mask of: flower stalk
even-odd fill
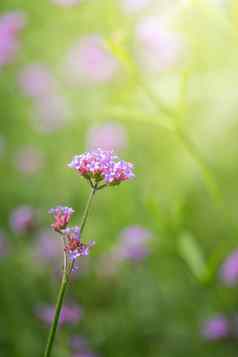
[[[113,155],[112,151],[104,151],[98,148],[97,150],[79,155],[76,155],[68,166],[77,171],[80,175],[86,179],[91,189],[81,221],[80,226],[68,227],[71,217],[74,212],[73,208],[58,206],[49,210],[49,212],[54,218],[54,222],[51,226],[54,231],[60,234],[64,244],[64,263],[63,272],[60,289],[58,294],[54,316],[50,329],[47,343],[43,357],[50,357],[54,342],[58,325],[60,321],[60,317],[67,286],[69,282],[71,272],[78,268],[78,261],[81,256],[87,256],[90,250],[95,243],[94,241],[89,241],[85,243],[81,241],[82,234],[86,225],[93,198],[97,191],[107,187],[118,185],[122,182],[134,178],[133,165],[122,160],[118,161],[118,157]]]
[[[56,333],[60,318],[61,309],[62,309],[66,290],[69,280],[70,275],[73,269],[74,264],[74,260],[69,263],[67,257],[66,253],[64,251],[64,262],[63,273],[60,287],[57,299],[55,310],[54,318],[51,325],[48,337],[48,339],[44,354],[44,357],[50,357],[51,355],[53,345],[55,338]],[[82,232],[85,226],[87,221],[88,215],[92,202],[94,196],[97,189],[97,185],[95,184],[92,189],[89,196],[83,215],[81,223],[80,233],[82,234]]]
[[[67,262],[66,255],[64,252],[64,267],[61,284],[57,299],[56,305],[54,318],[52,322],[50,330],[46,347],[44,355],[44,357],[49,357],[51,354],[52,349],[56,333],[62,307],[67,285],[69,280],[67,269]]]

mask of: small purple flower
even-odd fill
[[[214,341],[223,339],[228,337],[230,333],[230,324],[228,320],[222,315],[217,315],[212,318],[204,322],[201,330],[201,334],[206,340],[210,341]]]
[[[36,222],[36,217],[35,210],[31,207],[26,205],[22,205],[13,210],[10,217],[10,223],[12,230],[16,233],[26,233],[33,230],[35,226]]]
[[[81,320],[82,316],[82,312],[81,308],[77,305],[73,304],[69,305],[64,305],[61,311],[60,320],[59,322],[61,326],[66,324],[69,325],[75,325]],[[41,305],[37,307],[36,312],[36,316],[42,321],[48,325],[50,325],[53,320],[55,311],[55,307],[50,305]]]
[[[226,285],[231,287],[236,285],[238,282],[238,250],[235,250],[225,261],[221,267],[220,272],[220,278],[223,282]]]
[[[74,212],[74,211],[72,208],[60,206],[55,207],[57,208],[52,208],[49,210],[49,214],[52,214],[54,217],[54,222],[51,226],[55,231],[60,232],[61,232],[61,230],[65,229],[69,222],[71,217]]]
[[[114,156],[112,151],[107,151],[99,149],[79,155],[75,156],[68,166],[76,170],[79,174],[87,179],[93,179],[97,182],[103,181],[107,185],[115,185],[119,184],[123,181],[129,180],[135,177],[133,170],[133,166],[131,163],[123,161],[116,161],[117,157],[118,156]]]
[[[87,138],[87,142],[90,149],[95,149],[99,147],[104,150],[114,150],[112,149],[120,150],[126,147],[127,145],[127,135],[125,130],[124,127],[116,123],[112,122],[108,122],[100,126],[90,128]]]
[[[33,175],[37,173],[41,168],[43,165],[43,155],[41,151],[33,146],[29,145],[22,148],[17,152],[15,156],[15,160],[16,168],[22,173],[26,175]]]
[[[39,97],[46,96],[50,95],[56,91],[57,85],[55,80],[49,70],[44,64],[38,64],[34,63],[36,64],[31,64],[24,67],[19,76],[19,84],[25,95],[31,97]]]
[[[67,228],[62,231],[64,237],[65,245],[64,249],[67,254],[72,261],[76,260],[78,257],[83,256],[88,256],[90,249],[95,245],[95,241],[90,241],[87,243],[82,243],[80,240],[80,228],[76,226],[76,227]]]
[[[121,161],[114,163],[110,168],[110,169],[105,172],[104,179],[106,183],[112,185],[116,185],[122,182],[122,181],[126,181],[131,179],[134,178],[133,168],[133,164],[132,163],[121,160]]]
[[[73,83],[82,82],[105,82],[110,81],[118,70],[118,64],[116,60],[110,53],[106,48],[101,37],[96,35],[92,35],[90,36],[86,36],[81,38],[79,42],[70,50],[67,61],[66,68],[69,77],[72,79]]]

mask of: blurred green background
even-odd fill
[[[209,338],[202,333],[203,322],[220,313],[230,319],[237,315],[238,291],[235,285],[228,287],[219,276],[221,264],[237,247],[238,173],[238,8],[237,1],[194,1],[124,0],[110,1],[82,0],[78,2],[45,0],[39,1],[5,0],[0,3],[0,163],[1,170],[0,205],[1,250],[0,267],[0,355],[5,357],[42,356],[49,328],[36,316],[35,309],[42,304],[55,304],[60,279],[61,259],[46,258],[37,250],[39,235],[50,226],[49,208],[61,204],[75,208],[73,220],[75,224],[80,220],[89,191],[87,183],[66,166],[74,155],[86,151],[100,128],[111,128],[98,139],[102,144],[112,146],[121,157],[134,163],[136,176],[134,181],[97,193],[85,232],[85,240],[96,239],[96,245],[79,273],[75,276],[67,293],[66,302],[77,304],[82,308],[83,316],[80,322],[74,325],[63,326],[58,332],[53,357],[85,356],[82,351],[73,352],[69,339],[73,336],[84,336],[88,341],[91,352],[98,356],[129,357],[236,356],[238,327],[234,323],[231,335],[220,338]],[[126,228],[136,225],[148,230],[151,236],[147,243],[148,253],[140,260],[125,259],[119,264],[111,253],[120,243],[121,232]],[[23,206],[32,207],[34,219],[22,231],[14,226],[14,210]],[[5,15],[15,12],[24,22],[8,36],[1,28]],[[34,63],[47,69],[49,78],[34,77],[34,71],[27,78],[26,71]],[[90,36],[96,36],[98,49],[84,49]],[[5,46],[4,36],[12,42],[13,50]],[[69,52],[76,47],[76,55]],[[37,87],[42,80],[42,87]]]

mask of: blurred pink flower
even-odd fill
[[[0,69],[1,67],[2,66],[11,63],[14,59],[20,46],[19,45],[18,40],[11,36],[7,35],[2,36],[1,32],[0,35]]]
[[[206,340],[213,341],[223,339],[228,337],[230,333],[230,324],[228,319],[226,319],[224,315],[219,314],[205,321],[204,322],[201,329],[201,334]]]
[[[10,225],[12,229],[15,233],[26,233],[34,229],[36,224],[36,213],[34,209],[30,206],[24,205],[20,206],[19,206],[12,211],[10,217]]]
[[[72,6],[77,5],[81,3],[81,0],[50,0],[57,5],[68,7],[66,6]]]
[[[96,356],[90,349],[89,345],[87,341],[84,337],[76,335],[74,337],[73,335],[70,341],[70,346],[72,350],[73,354],[73,357],[94,357]]]
[[[136,12],[143,10],[148,6],[150,5],[151,1],[152,0],[121,0],[122,9],[128,14]]]
[[[148,246],[148,242],[152,237],[152,233],[148,230],[138,225],[134,225],[127,228],[122,231],[120,235],[120,240],[117,249],[117,254],[120,259],[129,259],[135,261],[140,261],[149,254]]]
[[[65,124],[67,119],[69,121],[70,112],[64,97],[56,94],[52,94],[47,96],[38,97],[34,103],[34,113],[35,111],[34,119],[37,129],[43,132],[51,132],[62,128]]]
[[[113,122],[109,122],[100,126],[92,127],[89,129],[87,137],[87,146],[91,149],[95,149],[99,147],[105,150],[114,150],[119,151],[127,146],[127,134],[124,127],[121,125]]]
[[[107,50],[101,37],[96,35],[92,35],[83,37],[78,41],[70,51],[67,58],[66,65],[66,72],[72,82],[75,83],[82,81],[85,82],[105,82],[110,81],[118,70],[118,64],[115,58]]]
[[[24,13],[19,11],[13,11],[4,14],[0,16],[0,33],[6,33],[11,35],[15,35],[24,28],[26,21],[26,17]]]
[[[229,256],[228,256],[221,267],[219,274],[221,279],[225,285],[230,286],[235,286],[238,282],[238,250],[236,250]]]
[[[72,304],[68,305],[64,305],[61,311],[60,320],[59,322],[61,325],[66,324],[71,325],[75,325],[81,320],[82,316],[82,311],[81,309],[78,305]],[[42,321],[48,325],[50,325],[54,317],[55,307],[50,305],[41,305],[36,308],[36,316]]]
[[[45,65],[41,64],[32,64],[25,66],[22,70],[19,75],[19,84],[23,92],[26,96],[35,97],[47,96],[55,92],[57,85],[55,80],[49,70]]]
[[[125,229],[120,233],[118,242],[117,243],[108,254],[105,254],[101,257],[98,271],[99,275],[110,276],[117,272],[120,266],[124,261],[128,261],[139,262],[143,260],[149,253],[149,249],[148,244],[153,235],[151,231],[141,226],[137,225],[132,225]]]
[[[92,352],[88,351],[84,351],[86,352],[77,352],[73,354],[73,357],[96,357],[96,355]]]
[[[27,145],[19,150],[16,154],[15,159],[16,166],[19,171],[24,174],[29,175],[33,175],[35,174],[42,168],[43,164],[43,156],[42,152],[38,149],[30,145]]]
[[[46,229],[41,231],[37,233],[33,248],[33,257],[37,259],[40,263],[43,261],[49,263],[56,263],[62,260],[63,253],[64,247],[63,241],[50,229]]]
[[[11,63],[14,59],[20,46],[18,37],[18,33],[22,30],[25,24],[25,17],[24,13],[20,12],[10,12],[0,16],[0,67],[7,64]]]
[[[79,335],[75,335],[71,337],[70,342],[70,346],[73,351],[88,351],[89,347],[87,340],[83,337]]]
[[[172,32],[166,29],[165,25],[161,21],[159,18],[153,17],[148,17],[138,24],[136,30],[136,40],[137,42],[136,53],[141,64],[152,70],[163,70],[175,65],[180,61],[184,45],[182,40],[178,33]]]

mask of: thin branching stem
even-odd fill
[[[73,269],[74,265],[74,261],[68,262],[67,256],[64,251],[64,262],[63,273],[60,287],[57,299],[55,310],[54,318],[52,322],[45,351],[44,353],[44,357],[50,357],[51,355],[53,345],[57,329],[59,323],[60,315],[62,309],[64,298],[70,275]],[[97,184],[93,185],[93,186],[88,199],[83,215],[81,222],[80,231],[81,235],[87,221],[89,210],[91,206],[92,200],[97,189]]]

